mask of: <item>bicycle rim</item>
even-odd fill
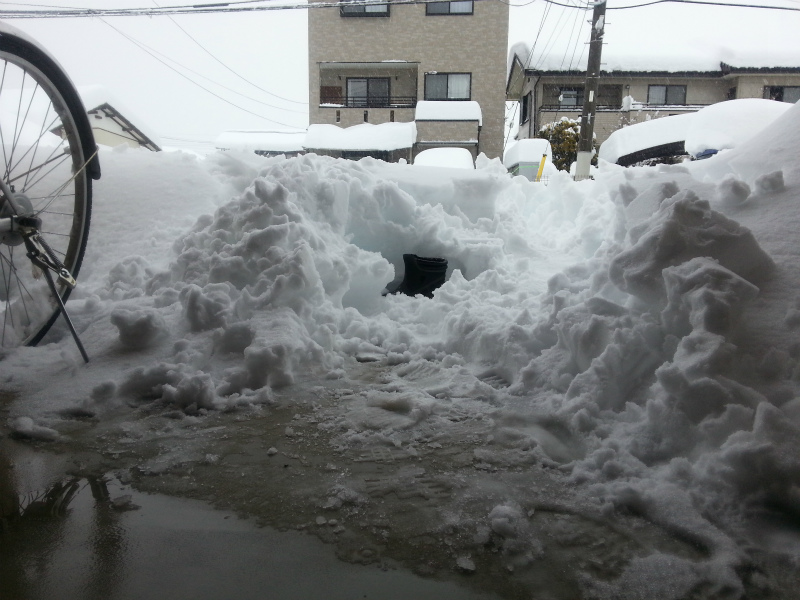
[[[0,173],[15,194],[22,194],[24,203],[42,222],[40,233],[58,258],[75,277],[78,273],[88,235],[91,195],[91,183],[85,168],[85,160],[92,157],[84,157],[75,119],[68,109],[63,94],[76,92],[69,90],[61,90],[48,74],[46,64],[36,65],[36,55],[21,56],[14,46],[4,43],[0,50]],[[38,343],[61,312],[43,275],[26,256],[25,247],[14,234],[0,234],[0,349]],[[71,289],[58,283],[58,293],[65,302]],[[8,216],[11,204],[4,202],[0,207],[0,216]]]

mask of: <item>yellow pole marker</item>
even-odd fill
[[[537,174],[535,181],[538,182],[541,180],[542,175],[546,159],[546,152],[542,157]]]

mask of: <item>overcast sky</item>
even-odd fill
[[[57,57],[78,85],[102,84],[163,140],[165,146],[180,146],[200,141],[211,143],[223,130],[304,128],[307,124],[307,10],[297,9],[232,14],[56,19],[16,19],[7,21],[35,37]],[[651,7],[609,11],[603,60],[610,66],[654,64],[658,67],[719,63],[720,59],[744,66],[776,64],[800,66],[800,12],[773,11],[664,4]],[[537,40],[534,62],[543,65],[573,67],[585,62],[586,21],[590,13],[537,2],[511,8],[509,42]],[[41,5],[98,8],[182,5],[181,1],[153,0],[41,0]],[[800,7],[796,0],[754,0],[766,4]],[[36,5],[0,2],[0,9],[32,8]],[[632,4],[637,0],[611,0],[610,7]]]

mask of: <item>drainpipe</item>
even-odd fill
[[[540,74],[536,79],[532,88],[532,97],[531,102],[532,106],[530,107],[531,113],[528,126],[529,130],[527,138],[534,138],[538,132],[537,122],[538,120],[538,113],[537,92],[538,84],[541,78]]]

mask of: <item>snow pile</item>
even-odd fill
[[[125,404],[160,406],[190,415],[270,404],[276,391],[309,379],[348,384],[333,393],[321,385],[314,399],[316,432],[324,432],[337,451],[397,452],[411,458],[437,447],[443,460],[470,443],[467,463],[452,460],[453,486],[463,492],[443,508],[440,521],[466,532],[456,565],[462,570],[476,570],[475,553],[491,544],[506,568],[520,574],[549,557],[552,541],[537,536],[523,488],[501,487],[504,474],[524,480],[534,468],[550,468],[596,522],[613,523],[618,515],[637,515],[690,545],[695,554],[648,548],[627,556],[613,574],[597,577],[577,566],[575,578],[587,597],[682,598],[702,588],[709,597],[743,598],[748,590],[780,585],[772,573],[752,577],[754,546],[769,547],[768,540],[752,538],[746,527],[766,510],[794,519],[800,510],[800,405],[797,392],[800,263],[793,233],[798,229],[800,106],[793,106],[761,134],[723,155],[688,165],[628,170],[603,164],[595,181],[576,183],[561,172],[546,187],[508,176],[500,162],[479,158],[476,170],[424,169],[366,159],[354,162],[316,156],[267,160],[221,155],[203,164],[170,156],[161,186],[177,196],[146,194],[141,210],[201,215],[190,229],[172,237],[172,256],[164,255],[171,222],[156,226],[140,249],[106,221],[94,243],[118,262],[97,262],[73,306],[90,353],[104,357],[83,370],[68,358],[72,341],[12,352],[2,361],[5,383],[25,393],[12,412],[17,433],[46,436],[64,425],[52,411],[53,404],[78,397],[101,421]],[[448,258],[448,280],[431,298],[379,295],[401,266],[403,253]],[[343,478],[327,500],[334,507],[358,497],[360,509],[372,502]],[[112,179],[117,160],[158,161],[133,152],[105,154],[104,170]],[[37,374],[65,369],[72,375],[52,388]],[[385,488],[394,491],[421,474],[398,474]],[[377,364],[374,379],[357,375],[370,362]],[[781,549],[797,561],[797,540]]]
[[[733,148],[747,141],[789,110],[792,105],[788,103],[754,98],[745,98],[713,104],[705,107],[696,113],[685,138],[687,152],[693,155],[708,149],[723,150]]]
[[[296,153],[303,152],[306,135],[306,131],[274,131],[252,130],[229,130],[221,133],[214,142],[216,148],[224,150],[234,149],[242,151],[246,150],[279,153]]]
[[[419,153],[414,159],[414,165],[421,166],[469,169],[474,169],[474,163],[471,152],[464,148],[451,148],[430,148]]]
[[[316,150],[353,150],[357,151],[372,150],[388,151],[412,147],[416,140],[417,134],[415,122],[403,123],[390,122],[378,124],[365,123],[345,128],[328,124],[313,124],[309,126],[304,144],[305,148],[311,151]]]
[[[428,101],[424,100],[418,102],[415,111],[415,120],[420,121],[477,121],[479,126],[482,125],[482,111],[479,103],[475,101]]]

